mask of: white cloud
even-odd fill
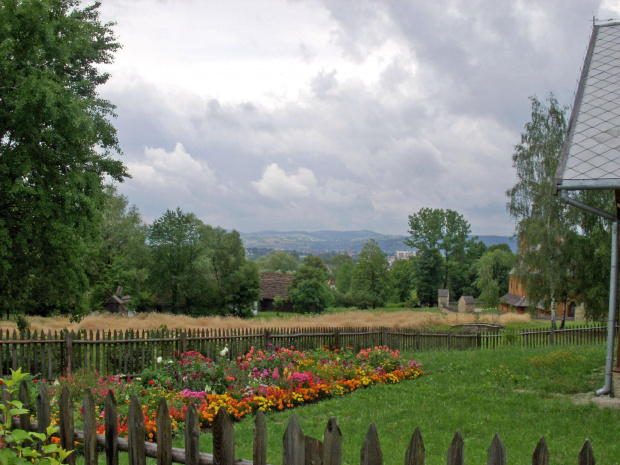
[[[300,167],[295,174],[287,175],[286,172],[275,163],[273,163],[266,167],[260,180],[252,183],[252,184],[261,195],[274,199],[283,201],[293,198],[300,198],[309,197],[312,190],[317,186],[317,181],[312,171],[306,168]]]

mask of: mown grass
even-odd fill
[[[297,414],[305,434],[321,438],[328,419],[333,416],[337,419],[344,437],[343,464],[359,463],[359,452],[370,423],[375,422],[379,433],[386,465],[402,463],[409,440],[416,426],[420,426],[426,447],[427,465],[444,464],[447,450],[455,432],[460,430],[464,438],[467,463],[484,463],[489,445],[495,433],[499,432],[507,450],[508,462],[514,464],[531,463],[531,455],[540,437],[545,435],[553,464],[574,464],[585,439],[590,438],[598,464],[615,464],[620,456],[620,428],[617,408],[602,408],[592,403],[576,404],[575,399],[602,386],[605,348],[601,345],[593,347],[525,349],[510,347],[500,349],[457,352],[438,351],[404,355],[424,363],[427,376],[396,385],[377,386],[342,397],[291,410],[267,415],[268,435],[268,463],[281,464],[282,437],[290,416]],[[236,457],[252,459],[253,422],[251,418],[236,425]],[[211,450],[211,434],[204,433],[201,438],[203,452]],[[183,440],[179,439],[176,446],[183,447]]]

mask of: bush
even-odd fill
[[[50,425],[45,433],[28,432],[22,429],[11,429],[13,416],[29,413],[24,407],[21,401],[11,399],[17,394],[21,380],[27,377],[27,373],[21,373],[21,368],[16,371],[12,371],[11,378],[2,380],[9,394],[9,400],[5,403],[0,403],[0,410],[3,416],[3,420],[0,424],[0,464],[5,465],[29,465],[33,463],[37,465],[60,465],[72,451],[67,451],[56,444],[42,445],[40,453],[36,446],[38,442],[46,442],[59,429]]]

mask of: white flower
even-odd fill
[[[162,363],[163,359],[160,355],[158,358],[157,356],[157,362],[158,364]]]
[[[220,356],[224,357],[225,356],[226,356],[229,350],[227,346],[221,351],[220,352]]]
[[[168,363],[169,364],[173,364],[174,362],[174,360],[168,360],[167,364]]]
[[[206,393],[210,393],[211,391],[211,387],[207,384],[205,387],[204,392]]]
[[[58,380],[59,379],[56,379],[53,384],[54,386],[58,386],[60,384]]]

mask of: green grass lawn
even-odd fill
[[[287,411],[267,415],[269,441],[268,463],[281,464],[282,437],[291,414],[298,415],[304,434],[321,438],[328,419],[333,416],[338,420],[344,438],[343,463],[352,464],[359,463],[359,452],[370,422],[375,422],[379,433],[386,465],[402,463],[409,440],[416,426],[420,426],[426,448],[427,464],[445,464],[447,450],[455,432],[460,430],[464,438],[467,463],[485,463],[488,448],[495,433],[499,432],[507,450],[508,464],[531,464],[531,455],[540,437],[545,435],[553,464],[574,464],[585,439],[590,438],[598,464],[617,464],[620,457],[620,425],[618,409],[603,409],[591,403],[576,405],[573,399],[581,394],[594,391],[603,385],[604,346],[594,347],[529,349],[511,348],[458,352],[426,352],[404,355],[423,363],[428,376],[396,385],[377,386],[342,397]],[[252,459],[253,418],[236,424],[237,458]],[[203,451],[210,451],[211,435],[206,433],[202,435]],[[183,441],[179,440],[177,446],[182,447]]]

